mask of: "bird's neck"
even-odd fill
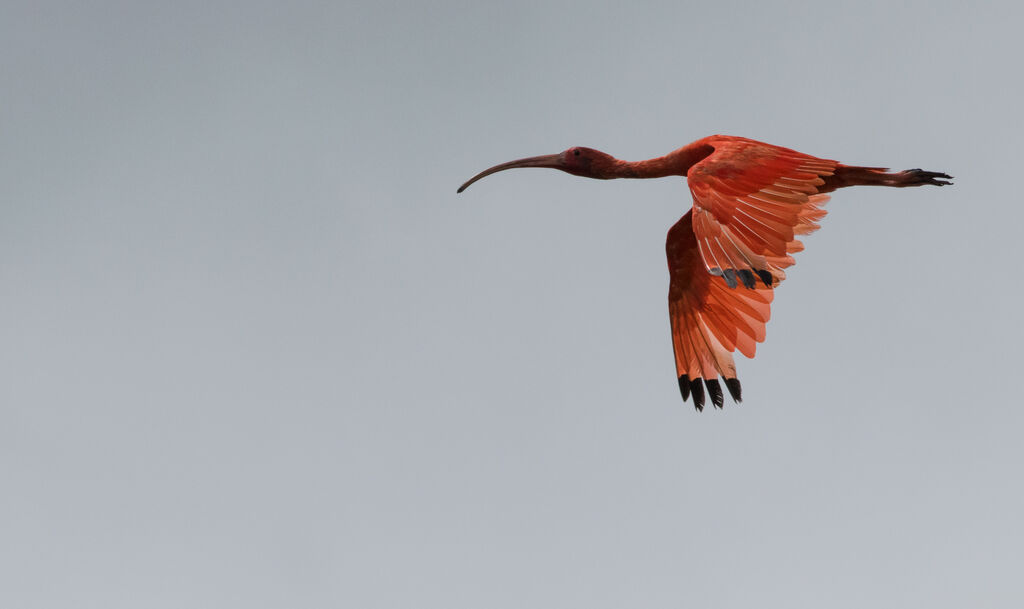
[[[618,161],[616,168],[616,177],[623,178],[658,178],[678,175],[684,177],[692,166],[713,152],[713,148],[709,145],[702,142],[695,143],[676,150],[663,156],[647,160],[631,162],[627,161]]]

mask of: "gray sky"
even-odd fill
[[[1024,600],[1019,376],[1021,286],[1012,275],[1020,242],[1021,43],[1019,3],[680,3],[545,3],[6,3],[0,10],[0,401],[0,605],[7,607],[292,607],[415,608],[624,607],[1019,607]],[[753,361],[737,357],[745,403],[699,414],[677,394],[666,308],[665,232],[692,204],[683,179],[599,182],[541,170],[499,173],[456,196],[461,181],[497,162],[586,144],[630,160],[653,157],[714,132],[743,135],[848,163],[946,171],[957,177],[955,188],[843,190],[777,295],[767,338]]]

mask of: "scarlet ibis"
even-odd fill
[[[719,376],[734,401],[741,402],[741,389],[732,355],[735,349],[752,359],[757,342],[763,342],[774,290],[785,277],[784,269],[794,264],[793,254],[804,248],[795,236],[817,231],[829,193],[839,188],[863,185],[902,187],[952,184],[949,174],[913,169],[890,173],[887,168],[852,166],[741,137],[714,135],[694,142],[658,158],[635,162],[622,161],[592,148],[574,147],[557,154],[530,157],[503,163],[480,172],[457,189],[459,193],[484,176],[509,169],[527,167],[554,168],[574,175],[596,179],[686,177],[693,199],[693,207],[668,231],[666,247],[670,276],[669,310],[678,384],[684,402],[691,396],[697,411],[703,411],[706,388],[714,407],[722,408],[725,402]]]

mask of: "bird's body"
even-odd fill
[[[946,174],[915,169],[890,174],[885,168],[850,166],[746,138],[718,135],[704,138],[658,158],[635,162],[622,161],[594,149],[575,147],[558,154],[516,160],[487,169],[464,184],[458,193],[480,178],[502,170],[520,167],[546,167],[597,179],[686,176],[694,201],[693,207],[669,230],[666,247],[670,276],[669,307],[679,388],[685,401],[692,395],[697,410],[703,410],[706,390],[714,406],[722,407],[725,401],[719,377],[735,401],[742,399],[732,354],[736,350],[753,358],[757,342],[763,342],[774,289],[785,277],[784,269],[794,263],[792,254],[804,249],[797,236],[817,230],[829,192],[848,186],[871,185],[898,187],[951,184]]]

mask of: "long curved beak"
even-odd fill
[[[555,168],[558,169],[563,167],[562,154],[545,155],[525,158],[504,163],[494,166],[479,173],[463,184],[456,192],[461,193],[473,183],[491,174],[509,169],[527,167]]]

